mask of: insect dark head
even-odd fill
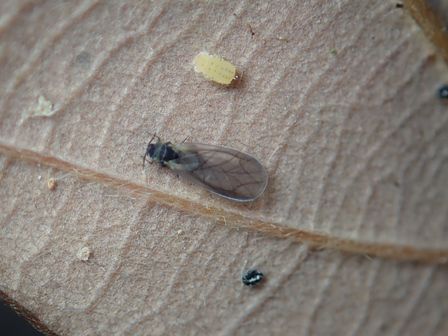
[[[151,144],[148,144],[146,152],[146,156],[149,156],[149,158],[153,159],[155,154],[156,146],[156,144],[149,143]]]
[[[244,285],[249,286],[254,286],[256,285],[262,281],[264,277],[264,274],[255,269],[252,269],[245,272],[242,277],[242,281]]]
[[[148,143],[145,153],[143,157],[143,168],[144,166],[148,156],[150,160],[151,161],[158,161],[156,157],[157,147],[161,145],[160,139],[155,133]],[[153,143],[153,141],[156,137],[157,141],[156,143]]]

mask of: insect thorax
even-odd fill
[[[179,156],[175,149],[174,149],[170,143],[157,143],[153,144],[150,144],[148,147],[147,154],[152,160],[160,163],[165,166],[165,163],[179,158]]]

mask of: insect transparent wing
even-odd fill
[[[253,157],[235,150],[218,146],[191,143],[178,145],[176,147],[179,151],[180,158],[175,160],[177,164],[193,181],[202,185],[212,192],[229,199],[242,202],[254,200],[262,194],[266,187],[268,179],[267,173],[263,166]]]

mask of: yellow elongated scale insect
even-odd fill
[[[233,85],[241,79],[241,75],[237,69],[233,64],[219,56],[215,55],[211,55],[206,52],[201,52],[194,58],[193,62],[195,71],[202,74],[205,78],[214,82],[222,85],[227,86]]]
[[[155,134],[148,144],[146,151],[143,157],[143,164],[147,161],[159,163],[162,166],[167,167],[176,172],[180,173],[194,183],[198,184],[215,194],[233,201],[242,202],[248,202],[253,201],[259,197],[264,191],[268,182],[268,175],[264,167],[254,157],[236,150],[219,146],[194,143],[189,143],[173,144],[169,142],[163,143]],[[154,138],[157,138],[157,142],[153,143]]]

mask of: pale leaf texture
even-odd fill
[[[0,1],[0,294],[47,332],[62,335],[446,335],[448,328],[447,262],[448,258],[448,105],[437,97],[437,89],[448,79],[448,68],[411,17],[392,1],[231,2],[19,1]],[[269,171],[270,182],[264,195],[254,203],[243,205],[224,200],[152,164],[142,169],[142,155],[153,132],[171,142],[188,141],[232,147],[257,157]],[[224,57],[236,65],[244,77],[238,87],[221,87],[206,80],[194,71],[192,61],[201,50]],[[240,283],[243,270],[255,267],[266,275],[259,288],[247,288]]]

